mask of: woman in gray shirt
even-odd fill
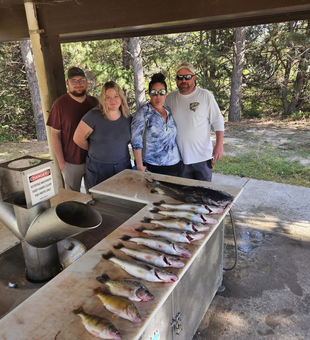
[[[128,147],[131,137],[130,128],[131,118],[125,96],[119,86],[114,81],[109,81],[103,85],[100,99],[100,103],[98,107],[88,112],[81,120],[75,132],[73,139],[78,146],[88,151],[86,163],[86,172],[89,188],[109,178],[125,169],[132,169]]]

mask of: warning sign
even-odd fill
[[[42,202],[49,199],[55,195],[55,192],[52,177],[51,169],[49,166],[48,168],[42,169],[34,173],[28,174],[28,178],[30,195],[32,203],[32,205],[34,205],[40,202]]]

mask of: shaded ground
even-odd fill
[[[244,187],[244,191],[233,208],[235,221],[239,259],[237,266],[231,271],[224,271],[223,285],[227,288],[223,293],[217,293],[192,340],[299,340],[310,339],[310,188],[302,187],[238,177],[215,174],[214,182]],[[234,262],[233,242],[229,220],[225,220],[226,232],[225,241],[224,268],[231,268]]]

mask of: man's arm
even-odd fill
[[[59,165],[61,171],[63,171],[65,167],[66,161],[65,161],[63,152],[61,134],[61,130],[58,130],[51,127],[51,137],[53,149],[58,161]]]
[[[223,149],[223,145],[224,131],[216,131],[216,143],[213,150],[213,156],[214,161],[216,161],[220,159],[223,155],[224,150]]]

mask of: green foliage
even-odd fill
[[[20,135],[12,134],[11,135],[10,130],[8,125],[1,126],[0,124],[0,143],[9,142],[7,141],[15,142],[19,142],[22,138],[22,136]]]
[[[4,43],[0,44],[0,74],[2,75],[0,85],[0,127],[9,126],[5,130],[1,129],[1,136],[2,140],[7,135],[8,140],[12,140],[10,136],[20,136],[34,138],[36,134],[35,129],[30,93],[28,86],[20,49],[19,43],[14,42],[10,43]]]
[[[262,118],[270,114],[282,118],[299,119],[309,117],[310,107],[310,74],[309,70],[310,36],[310,29],[308,20],[247,27],[245,60],[242,89],[242,118]],[[176,90],[175,76],[177,65],[185,61],[191,62],[195,67],[198,86],[209,89],[214,95],[223,113],[228,112],[229,108],[235,37],[235,29],[214,30],[142,37],[140,41],[142,52],[145,87],[146,91],[151,76],[157,72],[163,72],[166,76],[169,91]],[[125,65],[124,58],[132,59],[126,39],[112,39],[108,40],[61,44],[65,70],[74,65],[84,69],[90,82],[90,93],[99,99],[102,86],[107,80],[114,80],[121,86],[126,95],[131,111],[135,111],[134,75],[131,63]],[[35,129],[30,95],[18,42],[0,44],[0,72],[2,76],[0,86],[0,124],[9,126],[9,134],[35,138]]]

